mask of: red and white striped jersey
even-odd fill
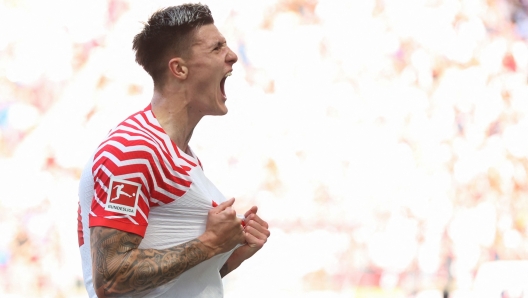
[[[189,155],[179,149],[159,124],[149,106],[144,110],[132,115],[112,130],[98,148],[82,174],[79,189],[79,242],[83,264],[83,271],[86,287],[91,297],[95,297],[92,281],[89,227],[104,226],[136,234],[144,237],[139,248],[165,249],[191,240],[204,233],[208,210],[212,207],[212,201],[219,203],[225,201],[225,197],[204,175],[200,161],[191,150]],[[158,288],[141,293],[137,297],[222,297],[223,293],[219,270],[232,252],[228,252],[201,263],[182,274],[175,280]]]

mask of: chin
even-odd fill
[[[227,106],[223,108],[219,109],[209,114],[211,116],[222,116],[227,114],[228,112]]]
[[[226,105],[225,104],[221,106],[220,105],[219,111],[219,115],[224,115],[228,113],[228,109]]]

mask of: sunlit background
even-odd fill
[[[206,174],[227,197],[237,197],[236,210],[244,210],[255,203],[271,227],[271,236],[264,249],[224,279],[226,297],[388,297],[405,298],[478,297],[475,279],[482,265],[490,261],[528,259],[528,3],[522,0],[226,0],[208,1],[217,25],[240,58],[226,84],[229,112],[226,116],[204,118],[196,129],[190,144],[203,163]],[[152,94],[152,81],[135,62],[130,42],[154,10],[183,1],[83,0],[0,0],[0,297],[86,297],[77,242],[77,187],[82,167],[108,130],[131,113],[148,105]],[[514,267],[507,267],[477,284],[496,285],[498,276],[516,275]],[[528,291],[511,284],[502,297],[528,297]]]

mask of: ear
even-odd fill
[[[186,65],[184,60],[180,57],[176,57],[171,59],[168,63],[169,68],[172,75],[173,76],[178,79],[183,80],[187,79],[188,73],[188,69]]]

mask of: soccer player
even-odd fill
[[[203,116],[227,114],[225,82],[237,60],[236,54],[227,46],[226,41],[215,25],[209,7],[199,4],[187,4],[163,9],[153,14],[133,42],[137,62],[150,74],[154,83],[154,92],[151,102],[145,109],[130,116],[113,129],[97,149],[82,174],[79,189],[79,242],[83,265],[84,280],[90,297],[223,297],[222,278],[263,247],[270,235],[267,223],[258,216],[256,205],[246,212],[243,219],[239,218],[233,208],[234,198],[227,200],[204,175],[200,161],[188,145],[193,130]]]

